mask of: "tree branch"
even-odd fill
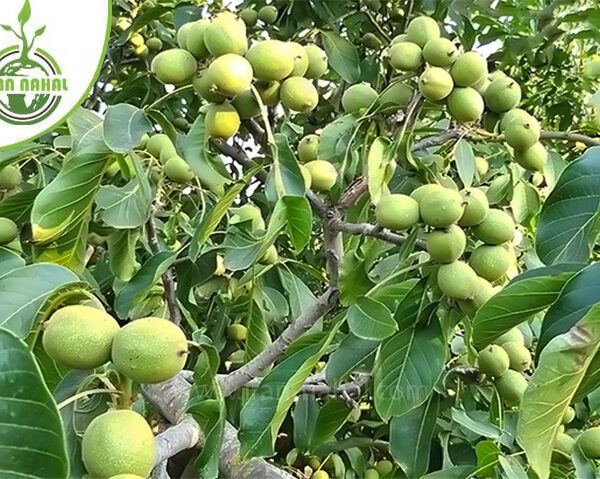
[[[392,232],[379,226],[366,223],[349,223],[338,219],[331,223],[331,227],[341,232],[354,235],[361,235],[374,237],[397,245],[402,245],[406,242],[407,238],[406,236]],[[418,239],[415,245],[417,249],[424,250],[425,248],[425,243]]]
[[[156,449],[156,465],[164,464],[170,457],[184,450],[194,447],[202,447],[204,443],[204,438],[197,424],[191,416],[186,416],[179,422],[184,412],[189,395],[191,385],[179,375],[164,383],[153,385],[146,385],[142,387],[144,395],[159,413],[174,425],[156,437],[155,441]],[[240,443],[237,438],[237,430],[230,424],[226,422],[220,458],[220,471],[226,479],[295,479],[291,475],[262,459],[253,459],[241,462],[239,458]]]
[[[178,325],[181,323],[181,313],[177,302],[175,280],[172,270],[170,268],[162,275],[162,280],[164,288],[164,298],[167,304],[171,321]],[[154,210],[152,207],[149,218],[146,223],[146,228],[148,241],[151,251],[155,254],[159,252],[160,250],[156,228],[154,221]]]
[[[260,354],[240,368],[227,375],[220,381],[222,390],[224,397],[228,397],[259,375],[270,366],[275,363],[278,358],[284,354],[290,344],[311,328],[319,319],[330,311],[335,305],[339,296],[339,291],[333,287],[329,287],[317,300],[314,304],[290,324],[276,340],[272,343]]]
[[[586,135],[561,131],[549,131],[545,130],[541,132],[540,138],[548,140],[560,140],[574,142],[579,142],[584,144],[588,146],[600,146],[600,141],[590,137]]]

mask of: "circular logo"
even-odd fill
[[[37,123],[48,117],[58,106],[66,89],[66,82],[61,76],[60,68],[54,59],[46,52],[39,48],[27,55],[23,54],[22,49],[15,45],[0,52],[0,119],[8,123],[18,125],[29,125]]]

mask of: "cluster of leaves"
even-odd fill
[[[384,59],[385,46],[416,12],[434,15],[466,49],[502,43],[489,60],[521,83],[527,108],[547,129],[573,127],[590,134],[589,101],[583,94],[598,84],[581,76],[581,65],[597,51],[597,14],[590,2],[501,1],[492,7],[489,2],[393,1],[371,10],[359,2],[274,2],[280,12],[276,23],[267,27],[272,38],[315,40],[327,51],[331,71],[319,82],[320,104],[313,113],[269,112],[276,143],[268,148],[255,121],[247,121],[229,145],[206,139],[201,101],[190,88],[168,90],[149,73],[149,58],[137,56],[128,42],[135,33],[160,39],[166,48],[175,47],[178,27],[223,5],[115,0],[115,22],[105,67],[86,105],[59,128],[35,142],[0,154],[0,168],[17,164],[24,178],[19,186],[1,195],[0,215],[18,223],[21,237],[0,251],[0,370],[0,390],[11,390],[10,398],[0,397],[0,424],[15,424],[10,463],[0,450],[0,476],[6,463],[33,477],[83,477],[79,438],[91,420],[110,406],[105,393],[117,383],[113,370],[69,371],[54,363],[40,346],[41,325],[57,307],[98,299],[121,322],[150,315],[172,317],[173,298],[188,336],[197,347],[187,365],[195,370],[189,411],[207,434],[206,446],[195,461],[199,473],[216,478],[224,422],[238,427],[241,458],[270,457],[302,478],[323,467],[335,478],[361,478],[377,461],[392,460],[396,468],[388,477],[410,478],[531,477],[596,477],[597,464],[577,447],[567,463],[551,459],[564,411],[573,404],[577,415],[566,431],[574,438],[599,421],[600,401],[599,267],[594,261],[600,196],[600,151],[593,147],[582,156],[573,142],[547,141],[551,156],[543,172],[531,174],[515,164],[497,138],[474,127],[446,137],[456,127],[442,105],[428,103],[388,114],[380,101],[360,116],[344,115],[340,102],[346,85],[366,81],[380,92],[399,79]],[[405,236],[385,235],[370,225],[374,218],[369,195],[354,195],[357,183],[367,183],[370,195],[408,193],[423,183],[484,187],[490,204],[510,210],[519,225],[518,265],[501,291],[470,317],[435,287],[435,267],[421,250],[423,233],[418,227]],[[536,361],[520,408],[504,406],[495,386],[476,370],[476,352],[518,325],[531,342]],[[339,299],[259,379],[258,389],[242,388],[224,398],[217,377],[228,375],[269,348],[293,322],[315,307],[332,286]],[[341,175],[324,202],[305,190],[293,146],[306,134],[320,132],[319,157],[335,164]],[[199,180],[184,187],[164,179],[159,161],[137,147],[144,135],[160,130],[170,137]],[[258,233],[248,224],[229,221],[237,204],[257,204],[268,224]],[[247,326],[248,338],[239,342],[226,334],[233,323]],[[341,223],[352,226],[337,253],[331,245]],[[136,407],[155,418],[152,402],[140,397]],[[279,258],[273,263],[261,263],[266,251],[275,244]],[[378,50],[362,40],[369,32],[384,45]],[[248,1],[242,7],[260,9],[266,2]],[[421,161],[433,154],[441,155],[441,164]],[[317,395],[304,386],[317,384],[325,394]],[[477,158],[485,158],[489,168],[477,168]]]

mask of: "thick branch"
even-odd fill
[[[280,336],[260,354],[240,368],[227,375],[221,382],[221,388],[224,396],[228,397],[259,375],[270,366],[275,363],[278,358],[284,354],[290,344],[311,328],[317,321],[334,307],[337,301],[339,294],[338,289],[330,287],[320,296],[314,304],[288,326]]]
[[[162,278],[164,289],[164,298],[168,307],[171,321],[177,324],[181,324],[181,313],[177,302],[175,280],[172,270],[170,269],[163,274]],[[146,224],[146,228],[149,246],[154,254],[158,253],[160,249],[153,212],[152,210],[150,216]]]
[[[204,443],[204,438],[196,422],[189,416],[184,417],[182,421],[178,422],[184,411],[189,396],[190,384],[179,375],[165,383],[143,386],[144,395],[160,414],[175,425],[156,437],[156,459],[155,463],[158,467],[175,454],[192,447],[202,447]],[[239,460],[240,445],[237,436],[237,430],[227,422],[224,432],[219,466],[224,478],[231,479],[253,479],[257,478],[272,479],[295,479],[291,475],[262,459],[253,459],[243,462]]]

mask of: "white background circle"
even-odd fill
[[[47,118],[35,125],[12,125],[0,119],[0,149],[19,143],[36,136],[50,128],[66,116],[89,91],[101,61],[109,22],[109,0],[30,0],[31,8],[31,17],[24,28],[29,39],[34,32],[45,24],[46,30],[43,35],[36,40],[35,46],[46,51],[56,60],[62,71],[62,75],[67,78],[69,91],[65,93],[57,109]],[[18,17],[25,0],[12,0],[3,4],[0,10],[0,24],[11,25],[18,33],[19,27]],[[0,29],[0,43],[4,48],[21,42],[11,33]]]

